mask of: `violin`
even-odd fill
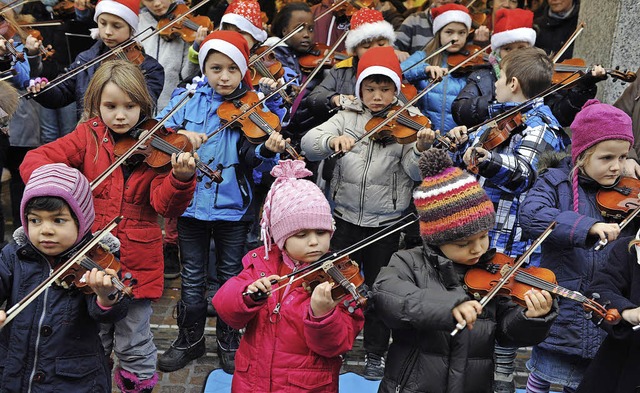
[[[53,8],[53,13],[61,17],[66,17],[75,15],[75,6],[74,1],[68,0],[63,0],[54,5]]]
[[[479,55],[476,53],[484,51],[482,47],[476,45],[468,44],[456,53],[451,53],[447,58],[447,63],[449,67],[456,67],[466,61],[463,66],[457,71],[461,73],[473,71],[474,67],[482,66],[487,64],[488,54]],[[471,58],[468,62],[467,60]]]
[[[280,121],[278,116],[271,112],[262,110],[263,106],[259,102],[261,101],[256,93],[252,91],[247,91],[243,96],[223,102],[218,108],[217,113],[220,119],[223,124],[233,123],[231,128],[240,128],[244,135],[251,143],[258,144],[268,139],[271,134],[280,130]],[[295,159],[302,159],[302,157],[287,141],[285,147],[286,151]]]
[[[275,80],[282,78],[284,74],[284,69],[281,63],[276,58],[273,52],[269,53],[265,56],[261,56],[269,48],[265,46],[262,46],[257,49],[254,55],[255,60],[249,70],[253,86],[257,87],[261,78],[266,77]],[[278,94],[283,98],[284,102],[291,103],[291,98],[281,89]]]
[[[207,16],[196,16],[189,14],[179,22],[173,24],[167,28],[167,26],[177,18],[188,13],[190,10],[188,6],[184,4],[176,4],[172,11],[168,12],[163,18],[158,21],[157,29],[160,30],[159,35],[165,40],[170,41],[177,37],[190,44],[194,42],[196,33],[199,27],[203,26],[207,27],[208,31],[213,31],[213,24]]]
[[[169,131],[162,125],[150,138],[146,149],[137,149],[134,154],[144,157],[144,162],[152,168],[161,173],[171,169],[171,157],[173,153],[177,155],[183,152],[193,152],[193,147],[189,140],[185,135],[174,133]],[[197,176],[197,180],[201,181],[205,175],[211,180],[205,184],[205,188],[211,188],[212,182],[219,183],[223,181],[220,168],[214,171],[206,164],[194,157],[196,163],[196,167],[202,174]],[[121,157],[131,149],[139,140],[125,133],[116,143],[114,147],[114,153],[116,157]],[[159,122],[153,119],[149,119],[140,123],[135,127],[134,132],[140,134],[144,131],[148,131],[157,126]]]
[[[608,324],[614,325],[620,322],[621,317],[617,309],[608,309],[604,306],[578,292],[567,289],[558,285],[553,271],[543,268],[530,266],[526,268],[517,267],[515,272],[501,287],[498,291],[498,295],[510,297],[516,303],[522,307],[526,307],[525,295],[530,289],[535,288],[553,293],[562,297],[582,303],[584,309],[590,313],[596,313],[601,320]],[[514,268],[515,259],[500,253],[495,253],[488,263],[481,267],[472,268],[466,272],[464,279],[465,287],[476,300],[490,292],[497,282]]]
[[[640,205],[640,180],[629,177],[620,177],[618,181],[611,187],[604,188],[600,188],[596,194],[596,201],[599,209],[603,217],[610,218],[616,220],[620,220],[627,216],[632,210],[636,210]]]
[[[321,64],[325,56],[331,49],[331,47],[322,43],[315,43],[314,45],[306,54],[299,57],[299,61],[300,67],[303,72],[308,73],[312,71]],[[321,65],[324,67],[332,67],[339,61],[347,59],[349,57],[346,53],[335,52],[325,60],[325,62]]]
[[[585,60],[577,58],[571,58],[555,64],[552,80],[553,85],[561,82],[570,85],[578,79],[582,75],[590,71],[589,67],[586,66]],[[613,69],[606,68],[605,72],[613,78],[621,81],[630,83],[636,80],[636,73],[629,71],[621,71],[617,68]]]
[[[486,150],[491,151],[509,139],[513,132],[521,128],[525,125],[522,113],[519,111],[505,117],[497,122],[489,129],[484,131],[478,142],[478,145]],[[479,170],[478,155],[474,149],[468,169],[473,173],[477,175]]]
[[[19,51],[15,48],[14,44],[7,40],[7,41],[4,42],[5,47],[8,53],[15,57],[17,61],[22,62],[26,61],[25,60],[24,53],[25,52]]]
[[[126,60],[136,65],[141,65],[144,61],[144,51],[143,46],[136,42],[134,43],[123,47],[113,48],[111,53],[101,61],[118,60]]]
[[[55,53],[55,51],[50,44],[46,46],[42,44],[44,39],[42,35],[38,30],[31,28],[24,28],[27,34],[37,39],[40,43],[38,50],[42,61],[45,61],[51,58]]]

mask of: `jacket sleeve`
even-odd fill
[[[449,291],[439,288],[421,288],[417,286],[410,266],[411,262],[402,259],[406,256],[396,252],[392,257],[387,267],[382,268],[373,286],[374,306],[385,325],[392,329],[406,329],[410,328],[434,330],[452,330],[455,326],[455,321],[452,314],[452,309],[459,304],[470,299],[467,295],[454,291]]]
[[[408,58],[402,62],[401,67],[404,70],[408,70],[403,73],[408,82],[412,84],[415,84],[420,81],[424,80],[428,78],[428,76],[425,69],[428,64],[424,62],[420,65],[413,66],[419,62],[426,58],[426,53],[421,50],[416,52],[415,52]],[[408,68],[413,67],[410,69]]]
[[[76,97],[76,86],[78,74],[77,74],[72,77],[52,87],[48,87],[45,91],[36,95],[34,99],[45,108],[54,109],[63,107],[75,101],[83,99],[82,97]],[[83,65],[87,62],[83,59],[82,59],[80,54],[72,64],[68,68],[69,72]]]
[[[560,201],[557,182],[552,181],[552,169],[539,177],[523,202],[519,212],[519,223],[525,238],[536,239],[548,226],[553,220],[558,223],[545,242],[556,246],[565,248],[574,247],[586,247],[589,241],[588,236],[588,231],[599,220],[574,212],[573,210],[563,211],[558,208]]]
[[[475,72],[467,77],[467,82],[465,86],[458,95],[452,104],[452,113],[454,121],[460,125],[471,127],[481,123],[489,118],[489,114],[488,107],[494,96],[490,94],[483,93],[482,89],[480,85],[483,81],[479,79],[488,77],[487,73]]]
[[[155,176],[151,184],[151,188],[150,203],[159,215],[170,218],[182,215],[188,206],[192,199],[195,188],[196,178],[195,174],[190,180],[185,182],[178,180],[173,174],[172,169],[168,174]]]
[[[329,111],[333,109],[333,105],[331,103],[331,99],[333,96],[338,94],[338,79],[336,78],[337,70],[338,69],[332,68],[327,75],[318,86],[315,87],[304,99],[301,105],[301,109],[306,107],[319,121],[325,121],[328,117],[324,116],[325,112],[328,116]]]
[[[422,153],[417,150],[415,143],[411,143],[403,146],[403,150],[402,154],[401,164],[405,173],[414,181],[421,181],[422,178],[419,167],[419,160],[422,154]]]
[[[153,101],[154,107],[156,106],[158,97],[160,96],[164,86],[164,78],[165,78],[163,66],[158,63],[155,59],[150,56],[145,54],[145,59],[140,67],[143,72],[148,89]]]
[[[301,147],[309,161],[319,161],[331,155],[333,151],[329,146],[329,139],[342,135],[345,128],[345,118],[343,112],[339,112],[322,124],[308,131],[303,137],[301,143]]]
[[[13,257],[9,252],[9,247],[5,247],[4,251],[0,252],[0,304],[4,303],[8,299],[12,289],[13,278],[14,272],[14,261]]]
[[[561,126],[566,127],[570,126],[574,119],[577,113],[581,110],[583,105],[590,99],[595,97],[597,92],[597,87],[596,83],[601,80],[593,77],[589,74],[579,83],[575,86],[569,89],[562,89],[546,98],[545,102],[549,107]]]
[[[312,351],[317,354],[328,358],[338,356],[347,352],[352,349],[355,340],[358,334],[364,325],[364,316],[361,309],[357,309],[353,313],[349,313],[342,305],[338,305],[326,316],[320,319],[312,317],[310,308],[304,320],[304,334],[307,344]]]
[[[412,38],[415,34],[415,25],[421,21],[417,14],[412,14],[405,19],[397,30],[396,33],[396,39],[394,45],[397,49],[406,52],[411,53],[411,44]]]
[[[554,300],[551,310],[548,314],[542,317],[532,318],[525,317],[525,308],[518,306],[509,299],[504,297],[497,297],[497,318],[498,324],[496,332],[496,340],[500,345],[508,347],[519,347],[535,345],[541,342],[546,338],[553,323],[557,316],[558,308],[557,300]]]
[[[112,306],[106,309],[101,308],[97,303],[97,296],[95,295],[89,295],[87,299],[87,306],[89,314],[93,319],[100,323],[115,323],[125,318],[128,312],[129,305],[131,301],[130,297],[123,296],[120,301],[119,301]]]

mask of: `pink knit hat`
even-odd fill
[[[309,229],[327,230],[333,233],[334,229],[330,206],[327,200],[317,185],[310,181],[302,179],[313,174],[306,168],[304,162],[299,160],[283,160],[271,170],[271,174],[276,178],[268,193],[264,204],[261,222],[261,237],[264,242],[267,251],[271,250],[272,239],[282,251],[285,242],[289,237],[302,230]]]
[[[58,197],[64,200],[78,220],[78,238],[74,245],[79,243],[82,239],[90,230],[93,224],[95,217],[95,213],[92,193],[90,184],[86,177],[79,171],[64,164],[58,163],[44,165],[33,171],[26,185],[20,207],[20,213],[23,229],[28,236],[28,228],[25,211],[26,206],[31,199],[38,197]]]

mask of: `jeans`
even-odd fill
[[[387,265],[391,257],[398,249],[399,238],[400,234],[396,232],[356,252],[349,255],[352,260],[358,263],[364,276],[366,286],[371,288],[381,268]],[[389,345],[390,331],[376,313],[374,309],[370,308],[365,311],[364,340],[363,344],[366,352],[371,352],[383,357]],[[347,222],[336,217],[336,230],[331,241],[331,248],[336,251],[343,249],[381,230],[381,227],[361,227]]]
[[[74,102],[62,108],[54,109],[50,109],[42,107],[40,111],[41,129],[41,142],[44,144],[54,141],[59,138],[68,134],[75,129],[77,122],[76,103]]]

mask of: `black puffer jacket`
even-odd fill
[[[494,343],[496,339],[501,345],[513,347],[533,345],[543,340],[556,316],[557,305],[555,301],[552,311],[543,318],[526,318],[523,309],[506,298],[496,298],[486,306],[472,330],[466,329],[451,338],[450,333],[456,325],[451,311],[456,305],[471,299],[462,286],[462,278],[469,267],[457,264],[439,254],[432,248],[425,246],[395,253],[387,267],[383,267],[373,287],[375,310],[392,330],[393,340],[389,350],[384,377],[378,392],[433,393],[492,392]]]
[[[544,11],[540,17],[534,20],[534,28],[537,32],[537,36],[535,46],[541,48],[550,55],[557,53],[562,47],[573,33],[577,26],[579,14],[579,1],[574,0],[574,8],[571,13],[567,18],[561,19],[550,16],[549,11],[549,6],[546,6]],[[566,59],[572,58],[573,48],[572,44],[557,61],[562,61]]]

